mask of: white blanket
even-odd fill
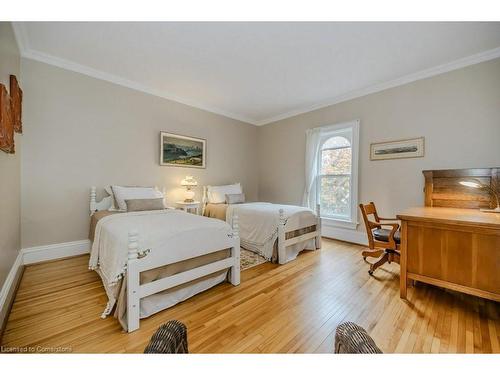
[[[104,280],[111,286],[121,279],[125,273],[128,257],[128,233],[133,230],[138,231],[138,250],[152,249],[150,251],[175,251],[176,249],[169,248],[169,243],[177,234],[192,230],[194,236],[198,230],[208,228],[226,233],[231,233],[231,227],[226,223],[217,220],[186,213],[181,210],[167,210],[132,212],[110,215],[103,218],[97,224],[90,258],[89,269],[98,270]]]
[[[280,216],[278,210],[283,209],[284,213],[284,217],[288,226],[295,229],[307,226],[314,222],[315,214],[311,209],[299,206],[274,204],[265,202],[253,202],[249,203],[229,205],[226,211],[226,220],[231,226],[233,216],[238,214],[239,222],[239,230],[242,246],[259,254],[268,260],[271,260],[273,253],[273,247],[278,235],[278,228]]]

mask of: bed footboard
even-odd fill
[[[157,267],[174,263],[181,260],[183,252],[179,250],[180,258],[175,260],[170,253],[164,253],[170,258],[161,260],[163,255],[159,254],[148,255],[150,250],[139,251],[138,246],[139,235],[137,231],[129,232],[128,245],[127,284],[127,319],[128,333],[139,329],[140,311],[140,299],[167,289],[186,283],[222,270],[229,269],[229,281],[234,285],[240,285],[240,246],[238,217],[233,218],[232,232],[225,238],[205,238],[207,252],[200,252],[205,254],[225,249],[230,249],[230,257],[220,260],[144,284],[140,285],[140,273]],[[191,250],[190,244],[181,244],[175,246],[181,250],[183,246]],[[200,249],[198,249],[193,257],[199,256]],[[150,258],[156,259],[153,263]]]
[[[316,208],[316,217],[315,230],[310,232],[287,239],[286,236],[286,220],[283,209],[279,210],[278,238],[278,260],[279,264],[285,264],[287,261],[286,249],[288,247],[307,240],[315,238],[315,248],[317,249],[321,248],[321,226],[320,205],[318,204]]]

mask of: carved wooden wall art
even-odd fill
[[[12,118],[11,114],[11,110],[10,97],[4,85],[0,83],[0,150],[9,153],[14,153],[14,130]]]
[[[15,75],[10,75],[10,86],[11,108],[11,114],[13,123],[14,131],[22,134],[22,101],[23,93],[19,86],[17,79]]]

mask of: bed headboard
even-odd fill
[[[104,189],[107,194],[108,195],[101,200],[96,202],[96,187],[92,186],[90,190],[90,215],[97,211],[109,210],[113,205],[113,193],[109,184]],[[157,186],[154,186],[154,190],[155,189],[163,193],[164,200],[164,204],[166,207],[166,198],[165,187],[163,187],[161,191]]]
[[[105,190],[108,195],[98,202],[96,200],[96,187],[92,185],[90,192],[90,215],[97,211],[107,210],[112,207],[112,194],[111,187],[106,187]]]
[[[478,168],[460,169],[438,170],[426,170],[422,172],[425,178],[425,206],[436,207],[467,208],[491,208],[496,205],[489,193],[481,189],[476,189],[460,185],[459,182],[465,180],[477,180],[482,183],[500,191],[500,166],[493,168]]]
[[[202,198],[202,204],[203,210],[204,208],[208,202],[208,187],[211,186],[219,186],[217,185],[203,185]],[[238,184],[238,182],[234,183],[232,184]]]

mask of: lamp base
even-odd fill
[[[500,213],[500,207],[496,207],[495,209],[480,209],[481,212],[496,213]]]
[[[195,202],[194,201],[195,192],[188,187],[187,191],[185,193],[185,198],[184,202],[189,203]]]

